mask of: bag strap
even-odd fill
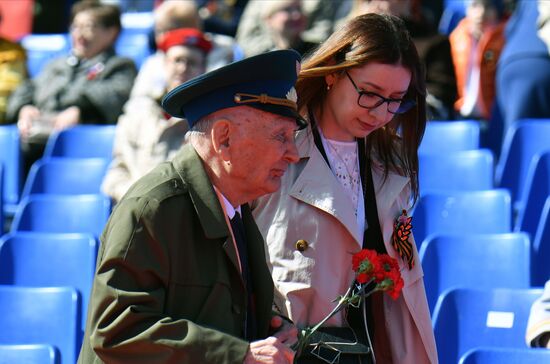
[[[360,167],[360,174],[363,190],[364,203],[367,223],[368,227],[364,234],[362,247],[365,248],[375,249],[379,254],[387,252],[384,244],[377,211],[377,206],[371,168],[370,165],[370,159],[366,157],[366,147],[364,139],[358,139],[358,151]],[[330,164],[325,150],[322,143],[319,132],[314,124],[312,124],[312,132],[315,144],[330,169]],[[313,117],[310,111],[310,120]]]
[[[365,139],[358,139],[358,149],[361,179],[363,186],[364,203],[368,227],[363,236],[363,248],[372,249],[376,250],[378,254],[387,254],[383,239],[377,210],[377,206],[370,159],[366,157],[366,146]]]

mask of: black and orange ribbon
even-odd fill
[[[412,226],[411,221],[412,221],[412,217],[407,216],[407,211],[402,209],[402,214],[398,216],[394,224],[394,232],[392,236],[392,245],[397,252],[404,261],[407,262],[409,270],[413,268],[415,263],[414,258],[412,242],[410,241],[411,237]]]

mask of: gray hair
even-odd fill
[[[220,119],[219,117],[212,117],[212,115],[207,115],[195,123],[188,131],[185,136],[185,142],[198,141],[199,138],[204,138],[208,132],[212,129],[214,123]]]

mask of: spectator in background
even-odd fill
[[[109,5],[103,5],[93,1],[82,1],[75,4],[72,9],[71,30],[72,49],[70,55],[51,61],[35,79],[29,80],[16,89],[9,101],[7,112],[8,121],[17,122],[22,139],[22,146],[27,170],[34,161],[41,157],[47,140],[52,131],[58,131],[79,124],[115,124],[123,106],[128,99],[130,90],[136,74],[135,66],[132,60],[116,56],[113,46],[120,31],[120,13],[117,7]]]
[[[241,43],[246,55],[250,56],[276,49],[293,49],[297,51],[302,55],[314,47],[315,44],[307,42],[302,39],[302,34],[305,30],[307,25],[307,19],[302,8],[302,0],[284,0],[265,2],[266,1],[250,0],[261,3],[260,18],[265,27],[266,35],[263,41],[252,41],[245,43]]]
[[[0,37],[0,124],[4,124],[7,123],[6,116],[7,102],[10,95],[22,82],[28,78],[28,75],[26,67],[26,54],[24,49],[19,45],[3,37]],[[2,19],[2,15],[0,11],[0,23]]]
[[[462,117],[485,120],[489,120],[495,96],[496,68],[499,57],[505,42],[504,33],[505,23],[502,2],[498,0],[469,0],[466,11],[466,17],[462,19],[450,35],[451,48],[457,83],[458,98],[455,104],[455,109]]]
[[[132,96],[125,106],[125,112],[118,120],[113,152],[113,158],[102,185],[102,191],[113,199],[115,203],[119,201],[133,183],[161,162],[172,159],[181,146],[188,127],[186,120],[170,116],[164,112],[160,105],[160,98],[145,96]],[[200,31],[194,28],[181,28],[164,33],[158,47],[165,55],[163,58],[164,64],[163,70],[166,75],[167,87],[165,91],[169,91],[179,85],[205,72],[206,66],[206,57],[212,46]]]
[[[162,2],[154,11],[154,31],[155,43],[158,43],[162,38],[163,34],[171,30],[182,28],[194,28],[200,30],[202,29],[202,23],[195,1],[172,0]],[[140,69],[131,92],[132,97],[140,95],[148,95],[154,98],[160,98],[166,90],[166,76],[163,71],[164,65],[164,52],[158,50],[145,60]],[[232,38],[224,35],[216,35],[204,33],[206,37],[212,42],[212,48],[207,58],[207,62],[206,71],[212,70],[227,64],[235,60],[234,46],[235,42]]]
[[[452,60],[450,44],[448,37],[438,33],[437,27],[430,21],[423,16],[419,0],[355,0],[349,17],[365,13],[383,13],[395,15],[403,19],[413,39],[421,60],[425,67],[425,75],[427,91],[427,107],[428,119],[450,120],[455,119],[454,106],[457,96],[457,90],[456,79]]]
[[[241,19],[237,32],[236,39],[239,45],[244,49],[245,55],[249,56],[263,52],[267,50],[276,48],[269,25],[265,18],[271,12],[288,6],[292,1],[285,0],[277,1],[249,0]],[[345,16],[347,12],[342,13],[342,8],[345,12],[347,1],[340,1],[308,0],[306,1],[300,1],[301,11],[304,14],[306,23],[304,30],[300,34],[301,40],[306,44],[317,44],[325,40],[332,32],[334,24],[338,17]]]
[[[226,35],[231,37],[235,37],[237,29],[240,19],[248,0],[195,0],[196,4],[199,9],[199,14],[203,22],[203,30],[206,32]]]
[[[495,117],[491,119],[489,126],[492,139],[498,139],[492,145],[498,155],[503,138],[507,130],[515,121],[525,118],[550,118],[550,64],[549,45],[537,34],[548,21],[550,2],[545,0],[534,1],[530,0],[519,0],[515,10],[506,27],[506,43],[504,47],[497,66],[497,73],[496,94],[498,110]],[[544,10],[539,13],[539,7]]]
[[[550,280],[546,282],[543,293],[533,304],[531,308],[526,331],[526,342],[529,347],[542,347],[550,349]]]
[[[550,4],[548,1],[544,2],[542,1],[538,1],[538,11],[539,13],[537,21],[538,30],[537,32],[538,36],[542,39],[550,53]]]

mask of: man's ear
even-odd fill
[[[211,132],[212,144],[214,148],[215,152],[221,156],[224,161],[229,161],[230,157],[229,149],[230,145],[231,127],[231,122],[226,119],[220,119],[215,122],[212,128]]]

